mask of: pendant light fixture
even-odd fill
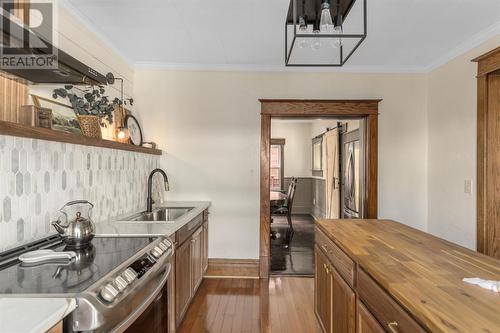
[[[367,19],[366,14],[367,0],[291,0],[285,24],[285,66],[343,66],[356,50],[366,37],[367,33],[366,24]]]
[[[328,33],[333,32],[334,28],[332,17],[330,11],[330,0],[322,0],[321,7],[320,32],[324,33]]]

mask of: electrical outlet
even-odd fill
[[[469,194],[473,193],[472,192],[472,180],[465,180],[464,185],[464,193]]]

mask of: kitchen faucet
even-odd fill
[[[165,191],[169,191],[169,183],[167,175],[162,169],[156,168],[150,174],[148,178],[148,185],[147,208],[147,212],[150,213],[152,212],[152,206],[154,202],[153,203],[152,196],[152,181],[154,174],[158,172],[162,175],[164,179]]]

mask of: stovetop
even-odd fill
[[[77,260],[70,263],[52,262],[35,265],[27,265],[16,260],[0,268],[0,294],[76,294],[81,293],[108,273],[154,241],[157,237],[95,237],[87,248],[79,250],[74,250],[77,254]],[[64,245],[57,237],[53,242],[43,248],[50,248],[56,251],[66,250]]]

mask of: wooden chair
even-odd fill
[[[292,218],[291,217],[293,204],[298,178],[292,177],[291,181],[289,185],[287,193],[287,197],[283,205],[279,206],[271,207],[271,216],[275,215],[279,215],[281,216],[286,215],[290,229],[293,232]]]

